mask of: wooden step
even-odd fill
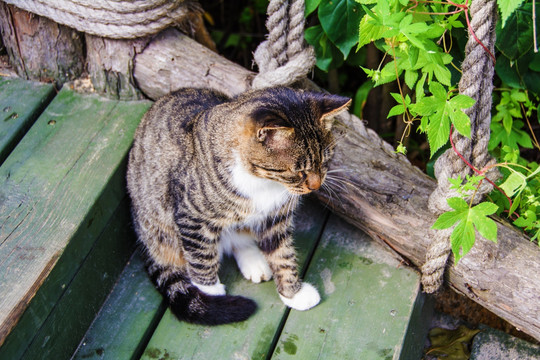
[[[16,78],[0,78],[0,166],[26,132],[32,125],[46,105],[51,101],[55,94],[54,87],[50,84],[45,84],[27,81]]]
[[[129,226],[129,217],[124,180],[126,155],[131,145],[134,131],[151,102],[127,102],[113,101],[93,95],[80,95],[64,87],[54,98],[0,168],[0,294],[0,359],[66,358],[73,352],[132,252],[134,242]]]
[[[201,326],[179,322],[168,310],[164,311],[161,299],[150,283],[139,260],[135,258],[125,270],[99,315],[86,335],[74,357],[76,359],[157,359],[161,358],[182,359],[259,359],[296,357],[302,359],[320,358],[331,359],[420,359],[430,318],[430,305],[419,291],[419,277],[412,269],[401,266],[387,251],[371,241],[365,234],[332,215],[328,215],[320,204],[311,200],[303,205],[297,216],[295,238],[306,280],[316,285],[322,296],[322,303],[307,312],[291,311],[280,302],[273,282],[254,284],[242,278],[233,261],[226,259],[219,276],[226,285],[228,293],[247,296],[256,300],[259,307],[257,313],[246,322],[215,327]]]

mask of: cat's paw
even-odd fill
[[[262,281],[269,281],[272,277],[272,272],[264,256],[258,248],[254,246],[255,247],[247,247],[236,250],[234,255],[238,266],[243,276],[247,279],[255,283],[259,283]]]
[[[312,285],[308,283],[303,283],[301,289],[291,298],[286,298],[280,294],[280,297],[284,304],[294,309],[303,311],[311,308],[317,305],[320,301],[320,296],[316,288]]]
[[[214,296],[221,295],[225,295],[226,293],[225,285],[219,282],[219,280],[213,285],[204,285],[193,282],[191,283],[195,286],[200,290],[205,293],[205,294]]]

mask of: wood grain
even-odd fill
[[[95,96],[80,95],[64,89],[55,98],[0,168],[0,294],[0,343],[2,343],[40,287],[47,289],[38,300],[43,302],[32,320],[37,327],[45,320],[89,252],[98,236],[125,195],[124,172],[122,165],[132,141],[134,132],[142,115],[149,108],[150,102],[122,102],[112,101]],[[53,266],[55,277],[51,277]],[[66,252],[69,256],[62,256]]]
[[[53,86],[49,84],[44,84],[27,81],[17,78],[0,78],[0,166],[29,128],[30,128],[45,106],[51,101],[55,94]]]
[[[392,148],[371,131],[367,131],[358,120],[342,118],[342,122],[349,130],[347,136],[338,144],[331,168],[340,171],[345,180],[340,187],[334,188],[334,196],[318,191],[318,196],[338,214],[353,224],[368,232],[373,238],[388,245],[415,266],[423,265],[426,251],[433,236],[431,227],[436,218],[427,210],[427,199],[435,186],[435,182],[409,163],[405,157],[394,154]],[[525,236],[504,222],[498,220],[498,245],[479,237],[472,251],[455,266],[450,266],[448,274],[448,284],[457,291],[464,294],[540,341],[540,249]],[[231,95],[247,90],[254,74],[208,50],[174,30],[170,30],[158,37],[140,54],[135,58],[135,77],[144,93],[154,99],[181,87],[210,87]]]

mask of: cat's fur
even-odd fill
[[[182,89],[157,101],[144,117],[136,133],[134,145],[130,153],[127,177],[135,230],[148,255],[148,272],[178,319],[205,324],[219,324],[245,320],[256,310],[256,304],[248,298],[227,295],[218,277],[219,262],[223,253],[233,254],[243,275],[254,282],[264,281],[274,277],[280,297],[288,306],[302,310],[315,306],[320,300],[317,290],[299,280],[292,236],[292,213],[299,196],[318,189],[324,180],[328,163],[335,145],[331,132],[332,115],[348,106],[350,100],[343,97],[280,87],[249,92],[232,99],[214,91],[203,89]]]

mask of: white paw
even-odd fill
[[[193,282],[191,283],[195,286],[200,290],[206,294],[209,295],[215,296],[220,295],[224,295],[226,294],[225,285],[219,282],[219,278],[215,285],[204,285]]]
[[[286,298],[280,294],[280,297],[284,304],[294,309],[303,311],[311,308],[317,305],[320,301],[320,296],[316,288],[312,285],[308,283],[303,283],[301,288],[299,292],[294,295],[293,298]]]
[[[243,276],[247,279],[255,283],[259,283],[262,281],[269,281],[272,277],[272,272],[264,256],[256,246],[251,247],[246,247],[238,249],[234,252],[234,255],[238,266]]]

